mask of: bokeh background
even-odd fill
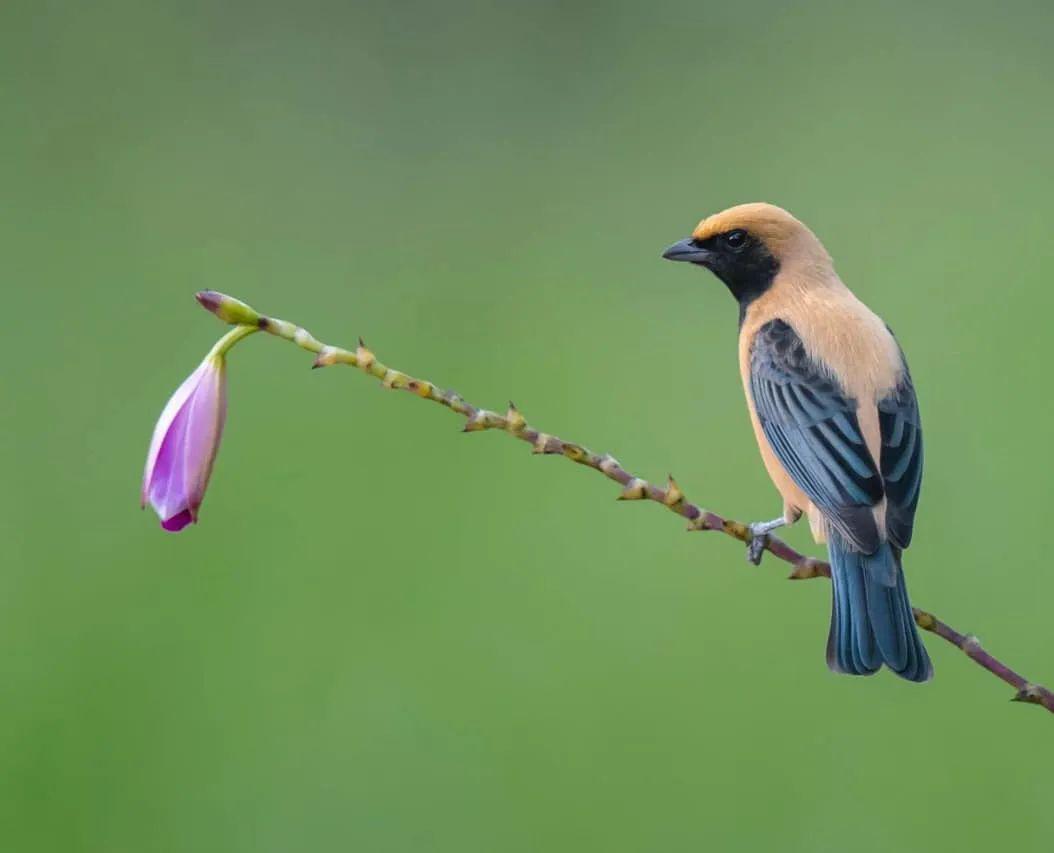
[[[308,371],[310,357],[277,339],[253,337],[232,355],[228,430],[199,526],[173,537],[136,506],[141,466],[155,415],[223,329],[191,299],[197,288],[223,289],[338,344],[364,336],[386,361],[496,408],[512,397],[536,425],[607,452],[652,479],[673,471],[693,499],[740,519],[770,517],[777,505],[748,429],[735,362],[736,308],[714,278],[657,256],[707,212],[757,198],[788,206],[822,235],[847,282],[894,326],[912,362],[928,435],[928,476],[908,571],[913,597],[1037,680],[1054,681],[1049,543],[1054,417],[1050,402],[1054,13],[1049,3],[367,2],[102,2],[5,2],[0,10],[3,350],[0,440],[0,823],[5,851],[729,851],[1048,850],[1054,829],[1051,719],[933,638],[934,683],[831,677],[823,663],[830,590],[824,582],[788,584],[773,560],[754,570],[730,539],[692,535],[653,505],[616,504],[611,482],[493,434],[464,436],[448,411],[379,388],[351,370]]]

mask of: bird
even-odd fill
[[[884,666],[910,682],[932,679],[933,667],[917,630],[904,579],[902,555],[911,543],[923,472],[923,441],[917,396],[905,356],[890,328],[842,282],[824,245],[808,227],[784,209],[768,203],[740,204],[703,219],[690,235],[665,249],[663,258],[707,268],[726,286],[739,305],[738,359],[750,417],[763,463],[784,504],[781,517],[749,526],[748,560],[759,562],[770,532],[807,516],[814,540],[827,547],[832,579],[832,611],[826,653],[828,668],[839,673],[870,676]]]

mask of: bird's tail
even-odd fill
[[[873,555],[853,552],[841,536],[832,531],[828,545],[833,591],[832,618],[827,647],[827,662],[832,671],[857,675],[871,675],[883,664],[901,677],[916,682],[928,681],[932,676],[932,665],[917,630],[907,593],[901,565],[900,552],[888,543],[883,543]]]

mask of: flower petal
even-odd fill
[[[226,415],[226,375],[223,362],[219,361],[203,374],[201,381],[189,403],[184,455],[184,481],[188,505],[195,518],[205,493],[219,446]]]
[[[189,400],[178,412],[169,427],[156,458],[148,490],[148,501],[162,519],[168,518],[189,507],[186,492],[185,463],[185,441],[190,405]]]
[[[171,532],[178,532],[194,521],[193,517],[188,508],[167,519],[162,520],[161,525],[164,530]]]
[[[151,481],[164,442],[175,419],[200,382],[208,364],[207,359],[189,376],[185,380],[168,400],[158,420],[153,433],[145,467],[141,491],[141,506],[145,507],[148,501]]]

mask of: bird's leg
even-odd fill
[[[786,518],[782,516],[767,522],[757,522],[747,525],[751,535],[751,540],[747,544],[747,561],[756,566],[760,564],[767,542],[769,533],[787,524]]]

